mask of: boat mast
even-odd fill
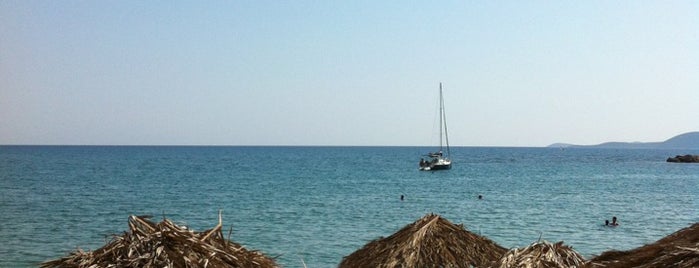
[[[444,135],[444,137],[446,141],[447,149],[447,156],[451,155],[450,154],[450,150],[448,136],[447,126],[446,119],[446,115],[444,106],[444,102],[442,90],[442,85],[441,81],[439,86],[440,92],[440,144],[440,151],[444,150],[443,149],[443,144],[442,139]]]
[[[442,87],[442,83],[440,81],[439,88],[439,98],[440,102],[439,103],[440,107],[439,114],[440,112],[439,121],[439,131],[440,147],[439,152],[443,151],[443,125],[443,114],[444,116],[443,107]]]

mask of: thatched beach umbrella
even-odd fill
[[[344,257],[339,267],[381,267],[386,268],[405,267],[488,267],[502,256],[506,249],[486,238],[472,233],[464,229],[462,225],[456,225],[436,214],[428,214],[415,222],[406,226],[389,237],[374,240],[348,256]]]
[[[250,251],[240,245],[225,239],[221,230],[221,215],[219,215],[219,223],[215,228],[202,232],[191,231],[166,219],[157,224],[150,221],[146,217],[130,216],[129,221],[130,232],[126,232],[121,236],[116,236],[106,245],[92,252],[78,250],[65,257],[45,262],[40,265],[44,268],[93,267],[233,267],[258,267],[263,268],[278,267],[274,260],[256,251]]]
[[[653,243],[628,251],[607,251],[591,260],[588,267],[607,267],[611,268],[624,267],[637,267],[641,268],[660,267],[671,267],[680,268],[699,267],[699,223],[696,223],[691,226],[680,230],[661,239]]]
[[[577,252],[568,246],[564,245],[562,241],[554,244],[546,241],[540,241],[532,244],[524,248],[518,248],[510,250],[502,256],[495,267],[504,268],[515,267],[538,268],[562,268],[583,267],[585,264],[584,258]]]

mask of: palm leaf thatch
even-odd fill
[[[462,225],[456,225],[436,214],[428,214],[415,222],[406,226],[389,237],[375,240],[348,256],[344,257],[339,267],[380,267],[384,268],[409,267],[487,267],[499,259],[506,250],[490,240],[467,231]]]
[[[596,257],[591,260],[588,267],[607,267],[611,268],[624,267],[636,267],[640,268],[661,267],[671,267],[680,268],[699,267],[699,223],[696,223],[691,226],[680,230],[661,239],[651,244],[627,251],[607,251]]]
[[[221,229],[221,216],[219,213],[219,224],[212,229],[202,232],[193,232],[166,219],[157,224],[150,221],[146,217],[130,216],[128,221],[130,230],[121,236],[116,236],[103,247],[91,252],[86,252],[79,249],[64,257],[42,263],[39,267],[46,268],[62,268],[77,267],[81,268],[106,267],[237,267],[258,267],[263,268],[278,267],[274,260],[256,251],[249,251],[240,245],[224,239]]]
[[[524,248],[516,248],[509,251],[498,261],[497,267],[502,268],[515,267],[538,268],[556,268],[583,267],[585,264],[584,258],[577,252],[568,246],[564,245],[562,241],[554,244],[545,241],[536,242]]]

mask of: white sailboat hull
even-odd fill
[[[444,158],[437,158],[435,162],[431,162],[419,168],[419,170],[425,171],[436,170],[443,170],[450,169],[451,167],[451,160]]]

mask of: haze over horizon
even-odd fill
[[[443,82],[450,143],[455,146],[546,146],[558,142],[584,145],[608,142],[661,142],[683,133],[699,130],[695,114],[699,114],[699,1],[589,1],[477,2],[447,1],[435,3],[396,1],[357,1],[345,2],[289,1],[153,2],[149,1],[0,1],[0,144],[83,145],[349,145],[428,146],[436,143],[438,84]]]

